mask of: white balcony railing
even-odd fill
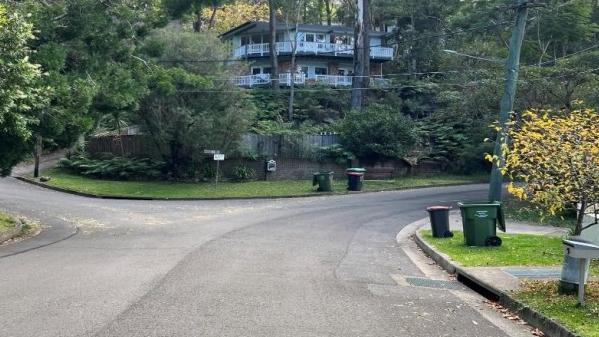
[[[352,84],[352,77],[350,76],[332,75],[316,75],[315,78],[316,82],[325,84],[331,86],[335,87],[342,86],[351,86]]]
[[[294,73],[294,85],[302,85],[308,82],[324,84],[328,86],[337,87],[342,86],[346,87],[351,86],[353,82],[353,76],[331,75],[316,75],[311,77],[301,73]],[[236,86],[249,87],[269,85],[271,82],[271,78],[270,74],[260,74],[256,75],[237,76],[232,79],[233,82]],[[383,88],[390,86],[390,81],[382,77],[370,77],[370,87]],[[279,82],[281,86],[291,86],[291,73],[283,73],[279,75]]]
[[[271,74],[258,74],[256,75],[237,76],[232,79],[235,86],[250,87],[268,85],[271,83]],[[285,86],[291,86],[291,81],[292,77],[290,73],[283,73],[279,75],[279,81],[280,85]],[[296,73],[293,78],[294,84],[301,85],[305,84],[306,78],[305,74],[301,73]]]
[[[296,48],[297,54],[310,54],[328,56],[352,56],[354,53],[353,46],[348,44],[341,44],[318,42],[298,42]],[[254,56],[267,56],[270,52],[270,45],[267,43],[249,44],[236,48],[233,53],[233,58],[240,58]],[[385,47],[371,47],[370,52],[371,58],[393,60],[393,48]],[[293,51],[291,42],[278,42],[276,44],[277,54],[289,54]]]

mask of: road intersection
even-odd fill
[[[484,198],[487,186],[477,185],[432,188],[354,195],[272,200],[190,201],[139,201],[91,199],[43,189],[10,178],[0,179],[0,208],[35,219],[48,226],[40,235],[20,243],[0,247],[0,336],[381,336],[528,336],[527,329],[500,320],[485,308],[481,298],[467,289],[453,290],[407,284],[406,277],[427,278],[433,275],[447,278],[413,249],[409,253],[397,243],[396,236],[405,226],[423,217],[426,205]]]

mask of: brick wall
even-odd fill
[[[311,179],[314,172],[334,172],[337,179],[344,179],[346,167],[345,165],[340,165],[334,162],[318,162],[305,159],[277,159],[277,171],[265,173],[265,161],[259,160],[235,159],[228,159],[220,164],[225,177],[232,177],[233,169],[240,165],[244,165],[253,169],[256,173],[256,178],[262,180],[280,180]],[[367,171],[365,179],[391,179],[408,175],[415,172],[424,173],[440,172],[440,167],[432,164],[421,170],[413,169],[406,163],[402,161],[390,161],[377,163],[361,165],[357,163],[353,166],[364,167]]]

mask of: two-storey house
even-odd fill
[[[277,28],[276,49],[279,67],[279,80],[282,86],[289,86],[291,82],[291,74],[294,74],[294,83],[301,84],[312,82],[324,83],[333,86],[351,86],[353,77],[353,57],[354,53],[353,34],[353,29],[348,27],[307,24],[300,24],[297,33],[294,28],[290,29],[284,24],[279,24]],[[221,35],[221,39],[232,42],[233,49],[233,59],[249,60],[249,68],[246,74],[234,78],[234,83],[239,86],[252,87],[271,83],[271,75],[269,32],[269,22],[247,22]],[[394,48],[384,46],[384,32],[370,32],[370,66],[374,84],[384,82],[382,75],[382,64],[393,59]],[[296,50],[296,69],[291,69],[291,59],[294,46]],[[296,39],[296,43],[291,42]]]

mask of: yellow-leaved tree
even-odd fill
[[[513,122],[509,133],[510,145],[504,148],[505,162],[502,172],[510,177],[512,182],[507,188],[510,193],[537,206],[542,213],[554,215],[563,210],[569,205],[578,205],[578,215],[574,235],[579,235],[584,229],[597,224],[597,211],[595,211],[595,223],[584,224],[585,214],[592,206],[594,210],[599,202],[599,115],[594,109],[580,109],[569,112],[556,112],[544,110],[531,110],[524,113],[520,121]]]
[[[208,23],[208,29],[213,30],[219,33],[223,33],[248,21],[268,21],[269,17],[269,8],[267,2],[254,2],[246,0],[238,0],[216,7],[204,8],[202,16]]]

